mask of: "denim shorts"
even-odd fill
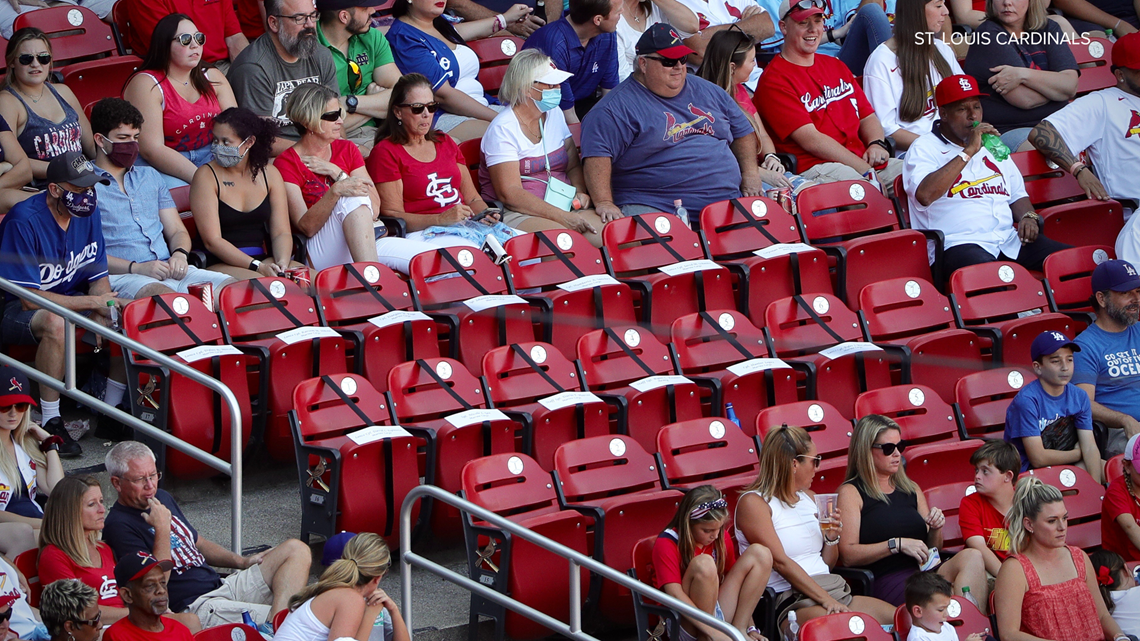
[[[38,341],[33,334],[31,326],[34,315],[41,310],[36,309],[26,310],[22,308],[22,303],[19,299],[7,301],[4,306],[3,315],[0,319],[0,341],[7,344],[28,345],[37,345]]]

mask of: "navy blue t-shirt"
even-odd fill
[[[174,565],[168,585],[171,612],[181,612],[200,596],[221,586],[221,578],[208,564],[196,545],[198,533],[190,524],[170,494],[164,490],[159,489],[154,497],[171,511],[171,554]],[[116,502],[106,516],[102,539],[110,546],[116,559],[140,551],[153,552],[155,531],[144,519],[143,511]]]
[[[615,33],[603,33],[594,37],[583,47],[567,16],[537,30],[525,41],[524,49],[536,48],[548,55],[559,69],[575,74],[561,87],[561,109],[566,110],[572,108],[577,101],[594,95],[599,86],[605,89],[612,89],[618,85],[618,68],[617,41]]]
[[[1026,437],[1040,437],[1043,429],[1062,417],[1073,417],[1077,430],[1092,430],[1092,420],[1091,405],[1087,394],[1072,384],[1065,385],[1061,395],[1057,397],[1052,396],[1043,389],[1039,380],[1035,380],[1020,391],[1015,397],[1007,409],[1004,440],[1013,443],[1020,454],[1022,463],[1021,472],[1027,471],[1032,467],[1026,454],[1022,439]]]
[[[15,205],[0,223],[0,256],[7,257],[0,261],[0,275],[20,286],[66,296],[81,294],[86,296],[89,284],[107,276],[108,270],[99,208],[88,218],[72,217],[66,231],[61,228],[48,208],[45,194],[41,193]]]

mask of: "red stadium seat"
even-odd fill
[[[295,445],[298,474],[302,497],[302,541],[308,541],[311,534],[329,537],[341,531],[378,533],[393,547],[398,547],[400,534],[399,510],[408,492],[419,484],[418,458],[416,439],[400,427],[378,427],[389,420],[387,400],[367,379],[355,374],[332,374],[299,382],[293,392],[294,407],[289,416]]]
[[[555,454],[554,484],[562,506],[590,510],[595,519],[594,541],[603,548],[600,557],[608,567],[624,572],[633,567],[633,547],[643,538],[660,534],[675,512],[682,496],[677,490],[662,490],[653,458],[634,440],[625,436],[599,436],[570,442],[561,446]],[[606,580],[602,588],[600,611],[611,623],[632,623],[630,591]]]
[[[1113,42],[1105,38],[1089,38],[1087,43],[1070,42],[1069,47],[1075,58],[1079,69],[1079,77],[1076,95],[1079,97],[1091,92],[1118,85],[1111,66]]]
[[[859,296],[859,313],[872,340],[906,346],[910,351],[910,380],[932,387],[946,402],[953,402],[955,384],[961,376],[985,369],[986,363],[981,351],[981,342],[973,332],[958,328],[948,299],[937,291],[930,282],[907,278],[900,278],[871,283],[864,287]]]
[[[1023,368],[998,368],[967,375],[959,380],[955,389],[955,408],[961,415],[960,421],[969,437],[1001,438],[1004,431],[1006,411],[1013,398],[1023,386],[1036,379],[1035,374],[1030,370]]]
[[[946,520],[942,530],[943,542],[942,549],[953,552],[962,549],[964,542],[959,522],[959,510],[962,499],[976,490],[972,480],[940,485],[924,489],[924,494],[929,507],[937,507],[942,510]]]
[[[112,8],[111,15],[112,19],[111,23],[113,35],[117,37],[117,41],[120,55],[127,55],[129,49],[126,48],[126,40],[130,31],[129,13],[127,5],[129,0],[117,0]]]
[[[1101,201],[1087,199],[1076,178],[1050,162],[1037,150],[1010,154],[1024,177],[1026,191],[1037,212],[1043,219],[1043,231],[1047,237],[1076,246],[1088,245],[1115,246],[1115,241],[1124,223],[1122,205],[1115,200]]]
[[[892,201],[865,181],[841,181],[810,186],[803,190],[795,199],[807,243],[821,247],[837,260],[835,292],[844,300],[854,305],[862,288],[869,283],[893,277],[909,277],[930,280],[931,276],[925,236],[921,232],[902,229]]]
[[[1034,278],[1024,267],[1012,262],[992,262],[968,266],[957,270],[950,276],[951,301],[961,321],[961,326],[977,333],[991,352],[994,363],[1009,366],[1028,366],[1031,361],[1030,348],[1032,342],[1043,330],[1057,331],[1071,337],[1084,328],[1085,324],[1053,311],[1042,283]]]
[[[65,64],[78,60],[102,55],[115,56],[119,54],[110,26],[102,21],[93,11],[84,7],[70,4],[59,6],[42,8],[37,10],[19,14],[13,24],[13,32],[26,27],[40,28],[51,41],[53,56],[52,67],[57,70],[61,70]],[[121,92],[121,84],[115,89]]]
[[[523,48],[524,40],[510,35],[503,37],[496,37],[470,40],[469,45],[480,59],[480,71],[477,78],[489,95],[497,95],[508,65],[515,54]]]
[[[482,251],[468,248],[441,248],[435,251],[418,254],[410,262],[409,275],[424,310],[449,318],[450,332],[448,337],[451,352],[476,375],[480,375],[482,355],[491,349],[517,342],[534,341],[530,309],[526,301],[515,296],[508,275]]]
[[[193,635],[194,641],[232,641],[235,639],[258,639],[260,634],[257,630],[243,623],[231,623],[201,630]]]
[[[799,637],[800,641],[893,641],[894,637],[889,633],[885,632],[875,619],[868,615],[856,612],[847,612],[828,615],[809,620],[800,628]]]
[[[389,268],[379,263],[350,263],[329,267],[318,273],[314,282],[319,313],[323,324],[345,331],[361,332],[362,349],[353,353],[350,364],[361,372],[379,393],[387,392],[387,373],[396,364],[421,358],[440,357],[436,322],[417,310],[416,298],[409,284]]]
[[[1074,466],[1065,465],[1033,469],[1023,473],[1020,477],[1034,476],[1046,484],[1054,486],[1062,493],[1068,513],[1067,544],[1074,545],[1083,549],[1092,549],[1101,547],[1101,510],[1105,487],[1097,482],[1084,470]]]
[[[1115,258],[1114,247],[1087,245],[1063,250],[1053,253],[1045,259],[1043,267],[1044,276],[1051,292],[1057,309],[1064,313],[1093,311],[1090,301],[1091,283],[1091,275],[1096,266],[1102,262]]]
[[[754,427],[756,436],[762,440],[770,429],[784,424],[801,427],[808,432],[816,446],[818,455],[823,457],[812,484],[813,492],[835,493],[843,481],[847,463],[847,456],[853,424],[829,403],[818,401],[803,401],[765,409],[758,413]]]
[[[1111,482],[1125,474],[1124,461],[1124,454],[1119,454],[1107,460],[1105,464],[1104,476],[1106,485],[1111,484]]]
[[[16,567],[25,577],[27,581],[29,590],[28,599],[29,605],[34,608],[38,608],[41,594],[44,587],[41,582],[38,573],[38,562],[39,548],[34,548],[25,551],[16,556],[13,560]]]
[[[553,470],[553,453],[562,443],[579,438],[609,434],[610,410],[602,399],[584,389],[576,365],[547,343],[527,342],[493,349],[483,357],[483,371],[492,402],[498,407],[529,413],[533,427],[533,455],[544,470]]]
[[[974,476],[974,468],[969,462],[970,456],[984,443],[979,438],[965,441],[934,443],[906,448],[904,455],[907,476],[923,488],[932,488],[937,486],[971,481]]]
[[[561,510],[548,473],[526,454],[498,454],[469,461],[462,469],[462,487],[466,499],[478,505],[582,554],[592,554],[587,529],[593,519],[572,510]],[[465,538],[468,563],[473,578],[559,620],[567,620],[569,615],[568,561],[520,538],[508,534],[483,522],[467,518],[464,523]],[[549,629],[472,593],[470,616],[476,623],[480,615],[493,617],[496,623],[496,639],[529,639],[549,635]],[[583,568],[581,584],[585,598],[589,579]]]
[[[970,634],[979,633],[990,636],[992,625],[990,619],[985,615],[969,600],[959,596],[953,596],[947,609],[948,621],[955,629],[959,641],[965,641]],[[906,639],[912,625],[911,617],[905,605],[900,605],[896,611],[894,621],[896,634],[902,639]]]
[[[613,278],[601,251],[594,247],[579,233],[571,230],[535,231],[512,238],[504,246],[507,253],[514,257],[511,268],[512,279],[516,288],[533,292],[524,296],[532,305],[532,312],[540,323],[539,334],[543,341],[554,345],[569,358],[574,358],[577,340],[587,332],[607,326],[636,324],[633,296],[628,285]]]
[[[614,273],[632,288],[639,305],[641,323],[647,327],[662,341],[668,340],[670,323],[682,315],[710,309],[737,309],[730,272],[721,265],[706,259],[699,236],[673,214],[655,213],[625,217],[609,222],[602,230],[603,244],[609,254]]]
[[[293,441],[287,415],[293,404],[292,392],[298,382],[325,374],[347,372],[346,353],[347,341],[338,331],[321,326],[314,300],[303,292],[291,279],[277,277],[238,281],[224,288],[216,297],[218,312],[226,341],[236,346],[260,347],[267,350],[267,363],[264,369],[251,376],[251,380],[268,379],[267,426],[263,437],[271,455],[278,460],[290,460],[294,454]]]
[[[120,97],[125,84],[144,62],[136,56],[116,56],[114,57],[72,64],[58,70],[63,75],[63,83],[71,89],[84,109],[103,98],[112,97]]]
[[[123,325],[126,336],[161,352],[178,358],[198,371],[227,385],[241,408],[242,442],[248,444],[254,425],[252,396],[247,371],[259,371],[267,365],[267,354],[259,348],[224,347],[223,333],[216,316],[195,296],[172,293],[133,301],[123,308]],[[128,389],[133,390],[131,408],[137,417],[224,460],[230,460],[232,416],[219,395],[202,385],[136,354],[127,351]],[[157,441],[150,443],[160,457],[165,453],[165,469],[181,478],[214,476],[216,470],[172,448],[168,449]],[[256,388],[258,430],[263,427],[267,387]]]
[[[667,625],[671,625],[674,631],[679,624],[680,618],[676,612],[638,594],[634,594],[634,612],[638,641],[660,641],[667,637]],[[657,538],[657,535],[644,538],[635,545],[633,553],[633,566],[627,573],[632,577],[647,585],[656,587],[656,576],[652,558],[652,550]]]
[[[481,159],[481,136],[480,138],[470,139],[459,143],[459,149],[464,159],[464,164],[468,169],[471,175],[472,183],[478,191],[480,185],[479,174]]]
[[[647,451],[655,450],[657,430],[664,425],[701,417],[701,391],[696,382],[677,375],[666,346],[659,342],[646,329],[629,326],[618,326],[592,331],[579,339],[577,349],[578,358],[584,373],[586,387],[605,397],[614,398],[625,407],[612,431],[629,435]]]
[[[958,441],[961,430],[951,406],[929,387],[917,384],[907,384],[871,390],[860,395],[855,402],[855,416],[861,417],[871,414],[885,415],[895,421],[902,429],[902,438],[912,445]]]
[[[190,237],[191,241],[192,247],[196,249],[201,248],[202,245],[196,228],[196,224],[192,214],[190,202],[190,186],[186,185],[170,189],[170,193],[180,217]]]
[[[282,610],[281,610],[274,616],[273,621],[273,626],[274,634],[278,630],[285,620],[290,612],[287,608]],[[116,3],[116,8],[120,4]]]
[[[656,460],[665,488],[688,489],[703,485],[712,485],[721,491],[729,503],[729,514],[734,514],[739,491],[754,481],[759,471],[758,454],[755,444],[737,425],[723,417],[695,419],[665,426],[657,434]]]

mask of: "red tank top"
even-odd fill
[[[1103,641],[1104,633],[1098,617],[1094,601],[1086,582],[1086,570],[1080,549],[1074,546],[1067,546],[1077,571],[1077,578],[1051,585],[1043,585],[1031,561],[1021,554],[1016,557],[1021,564],[1026,576],[1028,588],[1023,600],[1021,624],[1021,631],[1040,638],[1070,641]]]
[[[212,141],[212,127],[214,118],[222,111],[216,95],[203,94],[196,102],[190,103],[178,93],[164,73],[161,82],[151,72],[142,72],[156,82],[163,95],[163,131],[166,146],[178,151],[191,151],[210,145]]]

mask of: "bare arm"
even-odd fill
[[[744,196],[754,196],[761,195],[762,188],[757,161],[757,138],[752,135],[745,135],[731,141],[730,148],[736,159],[740,169],[742,178],[741,185],[741,190]]]
[[[771,508],[759,494],[751,493],[740,498],[737,510],[737,528],[743,532],[748,543],[759,543],[770,550],[773,560],[773,569],[786,579],[794,588],[822,605],[831,605],[832,598],[816,581],[811,578],[797,562],[787,555],[772,520]]]
[[[1086,0],[1053,0],[1053,6],[1069,17],[1097,24],[1103,28],[1111,28],[1118,37],[1137,31],[1130,24],[1098,8]]]
[[[1066,101],[1072,99],[1075,95],[1078,82],[1078,71],[1071,69],[1059,71],[1049,71],[1025,68],[1021,68],[1024,79],[1023,84],[1044,96],[1049,101]]]
[[[225,76],[216,70],[207,70],[207,76],[215,90],[221,111],[238,106],[231,86]]]
[[[243,33],[239,32],[226,38],[225,39],[228,54],[231,61],[235,59],[242,50],[249,46],[249,41]]]
[[[1087,589],[1093,598],[1097,613],[1097,617],[1101,624],[1106,639],[1114,639],[1123,633],[1121,628],[1108,611],[1097,583],[1096,574],[1087,553],[1081,551],[1080,556],[1084,566]]]
[[[248,567],[249,563],[248,559],[237,554],[201,536],[199,536],[196,542],[198,549],[209,564],[216,567],[220,567],[240,569],[244,569]]]
[[[444,108],[447,112],[458,115],[472,117],[487,121],[492,121],[498,113],[488,107],[483,105],[465,93],[444,82],[435,92],[436,99]]]
[[[1004,562],[998,575],[994,591],[995,610],[997,615],[999,637],[1004,641],[1047,641],[1021,631],[1022,604],[1028,587],[1024,572],[1018,560],[1011,557]]]
[[[1025,449],[1027,457],[1034,468],[1038,468],[1053,465],[1066,465],[1075,463],[1081,460],[1081,452],[1079,446],[1067,451],[1054,450],[1045,448],[1040,436],[1033,437],[1022,437],[1022,443]]]
[[[942,547],[943,539],[942,530],[944,523],[944,518],[940,520],[937,527],[931,526],[931,512],[921,488],[916,491],[917,508],[922,518],[927,522],[928,534],[927,532],[926,542],[928,546],[936,548]]]
[[[165,144],[162,120],[163,116],[162,97],[161,91],[150,76],[145,74],[137,74],[129,81],[123,97],[138,109],[144,118],[139,139],[139,152],[147,162],[161,173],[176,177],[187,182],[192,182],[197,168],[190,160]]]
[[[829,136],[818,131],[813,124],[807,124],[797,129],[791,134],[790,138],[810,154],[827,161],[838,162],[849,166],[860,172],[861,174],[871,170],[871,166],[860,157],[853,153],[837,141]]]
[[[695,13],[685,5],[675,0],[653,0],[653,4],[660,9],[665,22],[675,27],[677,30],[688,33],[696,33],[699,29],[699,22]]]
[[[1115,525],[1123,531],[1133,546],[1140,550],[1140,526],[1133,515],[1129,513],[1122,513],[1115,518]]]
[[[365,166],[362,166],[355,169],[349,174],[351,177],[358,178],[367,185],[369,198],[371,203],[374,219],[379,216],[380,208],[381,204],[379,194],[374,183]],[[465,167],[461,167],[463,175],[468,177],[469,173]]]
[[[495,16],[474,20],[468,20],[454,25],[458,33],[466,40],[471,40],[489,37],[498,33],[495,23]],[[502,14],[505,20],[505,26],[515,24],[525,19],[533,12],[532,8],[524,4],[515,4]]]
[[[562,3],[557,0],[546,2],[546,17],[531,14],[525,21],[518,23],[508,23],[507,30],[519,37],[526,38],[532,33],[548,21],[557,20],[561,15]],[[447,7],[466,20],[476,20],[495,17],[496,13],[472,0],[448,0]]]
[[[985,13],[982,11],[973,10],[971,0],[950,0],[950,7],[954,24],[963,24],[975,29],[985,20]]]
[[[1095,384],[1078,384],[1079,388],[1086,392],[1090,399],[1092,407],[1092,421],[1101,422],[1110,428],[1124,429],[1127,437],[1140,433],[1140,422],[1128,414],[1107,408],[1095,400]]]
[[[376,184],[379,193],[382,215],[399,218],[405,221],[409,232],[419,231],[435,225],[449,225],[459,221],[453,217],[445,218],[446,214],[408,214],[404,209],[402,179]]]
[[[12,131],[0,132],[0,149],[2,149],[4,161],[12,164],[12,168],[0,176],[0,189],[19,189],[32,181],[32,164]]]
[[[95,158],[96,155],[91,126],[78,100],[70,88],[61,83],[52,83],[52,85],[64,100],[70,106],[75,110],[81,129],[81,133],[82,147],[85,155],[89,158]]]
[[[744,13],[741,19],[735,23],[708,27],[683,42],[697,53],[689,56],[690,62],[699,65],[703,58],[704,52],[710,40],[717,32],[729,29],[735,24],[756,42],[762,41],[774,34],[774,28],[771,16],[765,11],[753,11],[750,6]]]
[[[205,248],[222,262],[231,266],[248,269],[251,262],[250,256],[222,237],[221,224],[218,208],[219,198],[217,185],[209,167],[204,165],[196,171],[191,186],[191,206],[197,230]]]

